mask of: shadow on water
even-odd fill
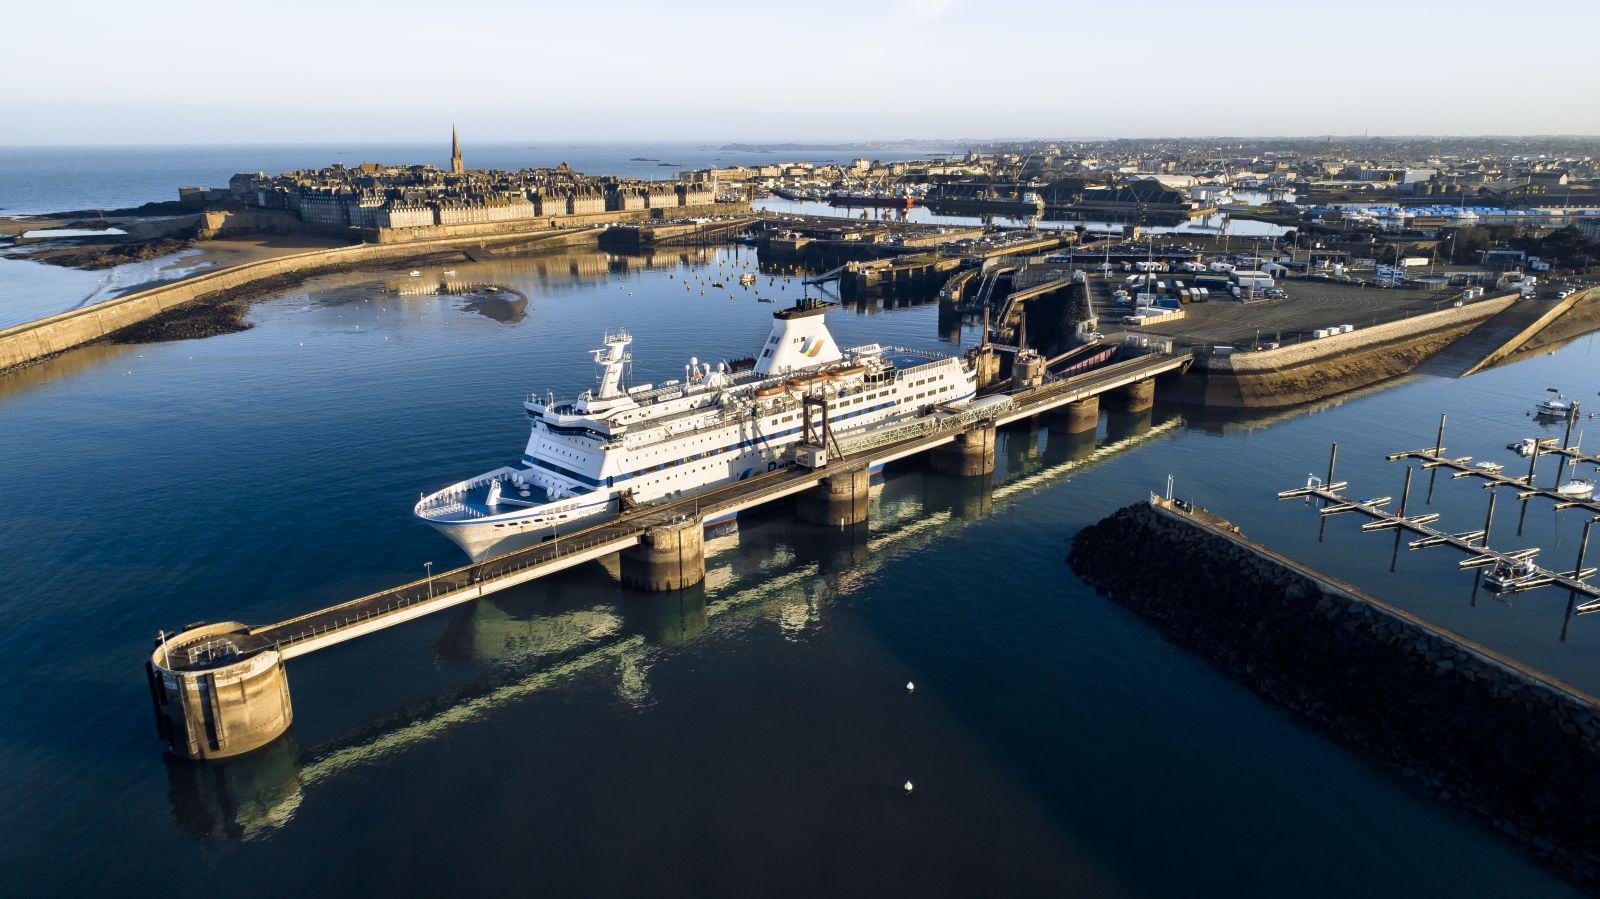
[[[185,831],[197,837],[230,842],[249,841],[289,822],[303,799],[298,748],[292,728],[279,739],[245,756],[212,763],[202,763],[165,756],[174,821]]]
[[[138,350],[137,345],[123,344],[93,344],[73,349],[19,369],[0,375],[0,400],[5,400],[59,380],[106,366]]]
[[[618,581],[614,557],[496,595],[455,611],[435,645],[440,657],[488,663],[491,673],[456,691],[401,710],[320,746],[301,749],[292,730],[271,745],[246,756],[198,764],[167,758],[173,818],[190,834],[217,841],[250,841],[290,822],[303,800],[318,784],[487,716],[507,704],[595,672],[610,680],[620,700],[641,707],[650,701],[646,673],[661,654],[694,651],[697,641],[720,629],[745,627],[759,620],[774,622],[786,636],[797,637],[826,626],[833,603],[856,590],[889,560],[1002,510],[1014,499],[1179,427],[1183,419],[1171,416],[1156,426],[1145,412],[1118,429],[1122,436],[1097,443],[1093,434],[1046,436],[1043,449],[1033,449],[1035,433],[1023,429],[1017,453],[1025,459],[998,481],[994,475],[963,478],[934,474],[913,463],[902,463],[882,485],[874,487],[869,521],[836,529],[794,522],[789,504],[774,504],[745,515],[738,527],[707,536],[706,582],[689,589],[649,595],[626,590]]]

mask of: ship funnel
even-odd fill
[[[793,307],[773,313],[774,324],[756,364],[756,371],[762,375],[779,374],[795,369],[814,367],[837,361],[843,356],[826,326],[824,315],[829,310],[838,308],[838,305],[813,298],[802,298]]]

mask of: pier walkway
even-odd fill
[[[233,638],[240,653],[271,647],[290,659],[637,546],[649,527],[688,521],[710,521],[812,488],[830,476],[906,458],[951,442],[972,424],[954,415],[954,425],[926,424],[909,436],[850,452],[818,470],[791,466],[679,500],[640,507],[600,525],[502,556],[450,570],[274,624],[253,627]],[[989,418],[993,425],[1003,425],[1185,367],[1190,362],[1187,356],[1152,355],[1126,360],[1014,395],[1011,407]],[[185,648],[176,642],[168,648],[178,658]]]
[[[765,474],[683,498],[629,509],[610,521],[521,550],[454,569],[273,624],[252,626],[233,621],[193,625],[159,639],[146,666],[159,732],[172,752],[192,759],[220,758],[250,751],[273,740],[293,722],[283,662],[616,553],[622,553],[623,581],[645,590],[670,590],[698,583],[704,578],[703,525],[756,506],[798,494],[801,517],[820,523],[847,524],[865,521],[871,469],[932,450],[936,469],[961,476],[993,471],[995,427],[1121,390],[1147,409],[1154,377],[1188,367],[1190,356],[1149,355],[1121,361],[1004,396],[1009,402],[982,401],[973,408],[923,418],[877,434],[830,440],[828,463],[811,469],[792,462]]]
[[[1600,465],[1600,457],[1585,455],[1573,448],[1547,448],[1539,446],[1530,458],[1529,474],[1521,476],[1511,476],[1500,472],[1479,468],[1471,464],[1472,456],[1452,458],[1443,455],[1442,447],[1423,448],[1391,454],[1385,458],[1391,461],[1410,459],[1422,460],[1424,469],[1446,468],[1454,472],[1452,478],[1477,478],[1484,481],[1484,489],[1507,487],[1515,490],[1520,501],[1541,497],[1555,501],[1557,511],[1577,507],[1600,515],[1600,502],[1592,498],[1579,498],[1560,493],[1557,489],[1540,487],[1533,482],[1539,456],[1545,455],[1565,456],[1574,462],[1588,462]]]
[[[1027,301],[1068,287],[1072,282],[1070,276],[1052,279],[1026,288],[1012,290],[1001,303],[994,321],[1004,326],[1021,304]]]
[[[1397,513],[1381,508],[1393,499],[1388,497],[1352,501],[1336,491],[1348,484],[1336,483],[1328,486],[1316,485],[1280,492],[1277,497],[1284,499],[1304,497],[1321,499],[1325,505],[1320,511],[1324,517],[1354,511],[1375,520],[1362,526],[1363,531],[1371,532],[1394,529],[1407,531],[1421,536],[1407,545],[1412,549],[1448,546],[1466,553],[1469,557],[1458,563],[1461,568],[1479,568],[1499,564],[1512,565],[1523,564],[1531,576],[1520,589],[1544,586],[1557,586],[1588,597],[1591,601],[1579,606],[1580,613],[1600,609],[1595,603],[1600,600],[1600,587],[1583,580],[1596,574],[1595,568],[1583,568],[1568,572],[1557,572],[1533,565],[1531,560],[1538,550],[1499,551],[1487,546],[1488,533],[1484,530],[1452,533],[1433,528],[1429,525],[1440,517],[1437,512],[1407,517],[1403,508]]]

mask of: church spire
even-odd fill
[[[464,166],[459,143],[455,126],[452,123],[451,169],[452,173],[459,174],[464,173]]]

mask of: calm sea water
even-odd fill
[[[1283,416],[1225,420],[1169,409],[1108,419],[1091,439],[1005,431],[993,479],[933,476],[913,462],[890,468],[867,526],[842,532],[797,524],[780,504],[710,542],[705,588],[667,597],[628,593],[600,563],[292,662],[296,724],[291,737],[247,758],[198,768],[162,758],[140,668],[156,632],[200,619],[271,622],[461,561],[453,546],[408,515],[416,494],[516,458],[526,435],[519,399],[533,389],[569,394],[593,382],[585,352],[609,326],[631,330],[637,382],[674,376],[687,359],[747,355],[765,336],[773,306],[682,286],[691,269],[750,265],[749,249],[651,259],[585,254],[456,265],[456,280],[500,284],[528,295],[527,317],[507,324],[462,310],[460,298],[426,292],[440,272],[333,275],[255,306],[253,330],[199,341],[83,350],[0,379],[0,579],[0,646],[9,685],[0,698],[0,869],[9,894],[150,894],[178,883],[240,895],[531,892],[559,895],[1064,895],[1129,896],[1569,895],[1572,891],[1486,827],[1304,726],[1082,586],[1062,561],[1074,532],[1175,477],[1179,492],[1237,520],[1252,535],[1595,690],[1600,630],[1586,619],[1558,642],[1564,596],[1532,593],[1509,605],[1478,597],[1449,554],[1405,555],[1390,575],[1388,541],[1336,520],[1319,544],[1315,511],[1272,497],[1321,466],[1334,439],[1354,493],[1397,493],[1402,471],[1382,454],[1431,441],[1438,412],[1450,413],[1452,450],[1502,459],[1506,440],[1535,432],[1524,411],[1547,382],[1592,398],[1600,346],[1594,338],[1466,382],[1406,381]],[[832,314],[838,339],[958,349],[963,332],[941,334],[933,304],[875,304]],[[1576,523],[1534,507],[1521,542],[1575,555]],[[1435,507],[1464,530],[1482,519],[1481,491],[1450,481],[1437,487]],[[1497,530],[1514,544],[1515,510],[1504,502]]]

